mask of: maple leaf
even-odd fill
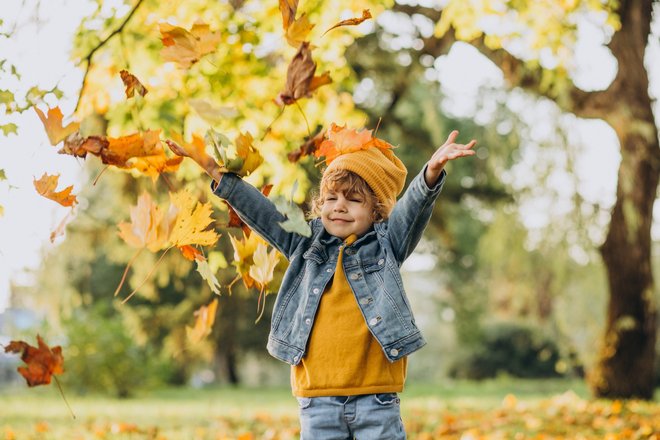
[[[57,237],[64,235],[66,227],[70,221],[74,218],[74,210],[69,210],[66,216],[62,219],[58,225],[50,234],[50,243],[54,243]]]
[[[258,234],[253,233],[248,235],[244,233],[243,238],[239,240],[230,234],[230,241],[234,250],[234,260],[232,264],[236,267],[237,273],[241,277],[246,288],[251,288],[255,282],[249,274],[250,267],[253,263],[253,255],[259,244],[267,244]]]
[[[164,150],[160,141],[160,130],[148,130],[143,133],[140,132],[117,138],[107,137],[108,145],[104,148],[102,148],[99,154],[104,164],[114,165],[121,168],[132,168],[127,162],[132,158],[139,157],[165,155]]]
[[[287,79],[284,91],[280,93],[276,101],[281,104],[287,105],[291,105],[299,99],[305,97],[310,96],[312,91],[324,84],[330,83],[332,80],[327,72],[319,77],[315,77],[316,65],[312,58],[311,50],[309,46],[309,42],[303,42],[298,51],[290,63],[287,70]],[[311,88],[313,82],[316,88]]]
[[[156,252],[162,249],[168,245],[169,237],[170,233],[174,226],[178,212],[175,208],[165,211],[156,204],[148,193],[144,192],[138,199],[136,206],[130,208],[130,213],[131,223],[123,222],[118,224],[119,232],[119,236],[129,245],[136,248],[146,248],[152,252]]]
[[[311,229],[305,218],[303,211],[297,205],[292,202],[288,201],[285,198],[281,197],[273,201],[277,210],[286,217],[286,220],[278,223],[285,231],[297,233],[306,237],[311,237]]]
[[[78,130],[65,138],[63,146],[58,152],[60,154],[67,154],[76,157],[86,157],[88,152],[98,156],[103,149],[108,147],[109,143],[107,139],[103,136],[96,136],[82,137]]]
[[[249,132],[239,134],[234,141],[235,151],[236,155],[231,155],[231,142],[226,136],[211,129],[206,132],[205,140],[206,144],[212,149],[215,161],[221,166],[221,172],[231,172],[243,176],[249,175],[263,162],[263,158],[259,152],[253,144],[253,138]]]
[[[68,207],[78,203],[75,195],[71,194],[73,187],[72,185],[59,192],[54,191],[58,186],[59,175],[49,175],[45,172],[39,180],[33,179],[33,181],[35,188],[39,194],[58,203],[63,206]]]
[[[184,257],[185,258],[190,261],[201,260],[205,260],[205,259],[201,251],[194,247],[189,245],[179,246],[179,249]]]
[[[21,353],[21,359],[27,365],[16,369],[26,380],[29,387],[50,384],[52,375],[63,374],[63,358],[60,346],[50,348],[38,334],[37,336],[38,348],[34,347],[23,341],[11,341],[4,349],[6,353]]]
[[[219,237],[215,231],[206,229],[213,223],[211,203],[201,204],[188,192],[183,190],[176,193],[170,193],[171,203],[176,208],[178,212],[174,226],[169,239],[170,244],[174,246],[181,246],[194,244],[201,245],[211,245],[215,244]]]
[[[221,39],[219,32],[211,32],[209,25],[202,23],[197,23],[193,25],[190,31],[180,27],[171,25],[167,23],[161,23],[159,26],[161,34],[161,38],[162,42],[165,47],[162,49],[161,54],[165,61],[172,61],[177,63],[184,68],[188,68],[198,61],[203,56],[216,50],[217,46]]]
[[[70,122],[66,127],[62,126],[63,115],[59,107],[49,108],[46,116],[38,107],[34,106],[35,111],[39,117],[43,124],[50,142],[53,146],[57,145],[68,136],[79,130],[79,123]]]
[[[199,342],[211,333],[212,327],[214,323],[217,310],[218,302],[216,297],[211,303],[206,306],[202,306],[193,313],[196,318],[194,327],[186,326],[186,330],[187,336],[190,342],[195,343]]]
[[[294,20],[286,30],[285,37],[289,45],[295,48],[299,48],[303,42],[307,40],[309,34],[315,25],[310,23],[306,15],[303,13],[298,19]]]
[[[218,124],[224,121],[224,120],[237,117],[240,113],[234,107],[224,106],[216,107],[211,103],[203,99],[190,99],[188,102],[191,107],[205,120],[213,124]]]
[[[297,12],[298,0],[279,0],[279,8],[281,12],[283,21],[283,28],[285,32],[294,20]]]
[[[121,78],[126,88],[125,92],[128,99],[129,98],[134,97],[135,93],[137,93],[143,97],[148,93],[148,91],[136,76],[125,70],[121,70],[120,73]]]
[[[196,269],[202,277],[208,284],[211,289],[215,294],[220,295],[220,289],[219,291],[220,284],[215,275],[211,269],[209,262],[205,259],[196,259],[197,265]]]
[[[337,156],[361,150],[367,150],[371,148],[378,148],[387,156],[392,155],[393,146],[387,142],[381,139],[372,136],[372,130],[361,130],[351,129],[332,123],[330,128],[325,132],[326,140],[322,141],[314,153],[316,157],[325,156],[325,160],[326,164],[330,164]]]
[[[354,18],[343,20],[333,26],[325,31],[322,36],[334,29],[343,26],[358,25],[367,20],[368,19],[373,18],[369,10],[366,9],[362,11],[362,16],[358,18]]]
[[[315,134],[311,136],[306,136],[304,142],[298,149],[287,154],[288,160],[293,163],[297,162],[304,157],[314,154],[321,144],[325,138],[325,132],[320,124],[316,130]]]
[[[126,161],[126,167],[137,170],[143,174],[151,177],[155,181],[163,172],[175,172],[183,160],[180,156],[169,158],[163,152],[162,154],[150,156],[136,157],[131,158]]]
[[[225,202],[228,208],[229,220],[227,227],[241,227],[245,235],[246,236],[250,236],[251,230],[240,218],[236,212],[233,208],[229,203]],[[261,191],[264,196],[268,196],[273,186],[271,183],[262,187]]]
[[[265,290],[267,286],[273,279],[274,271],[275,267],[279,261],[280,255],[276,249],[272,249],[269,253],[267,250],[267,243],[258,243],[252,257],[253,259],[253,264],[249,270],[249,276],[253,279],[260,290]]]

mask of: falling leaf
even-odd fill
[[[73,187],[72,185],[59,192],[55,191],[58,184],[59,175],[49,175],[45,172],[39,180],[33,179],[33,181],[35,188],[39,194],[58,203],[63,206],[68,207],[78,203],[75,195],[71,194]]]
[[[57,237],[64,235],[66,227],[74,217],[74,209],[68,211],[67,215],[63,218],[55,229],[51,231],[50,238],[50,243],[54,243]]]
[[[343,20],[333,26],[325,31],[323,35],[336,28],[343,26],[347,26],[358,25],[367,20],[368,19],[373,18],[369,10],[366,9],[362,11],[362,17]]]
[[[279,261],[280,255],[275,248],[268,252],[267,249],[268,246],[264,243],[258,243],[253,254],[253,265],[250,267],[249,272],[250,277],[256,282],[257,287],[261,290],[265,290],[268,284],[272,281],[275,267]]]
[[[126,88],[125,92],[128,99],[129,98],[134,97],[135,93],[137,93],[143,97],[148,93],[148,91],[136,76],[125,70],[121,70],[120,73],[121,78]]]
[[[196,318],[194,327],[186,326],[186,330],[187,336],[190,342],[195,343],[199,342],[211,333],[217,311],[218,301],[216,297],[211,303],[206,306],[202,306],[193,314]]]
[[[225,202],[228,208],[229,218],[228,227],[239,227],[243,229],[244,235],[249,237],[251,230],[240,218],[236,212],[230,204]],[[262,187],[261,191],[264,196],[268,196],[273,186],[271,183]]]
[[[144,175],[152,177],[153,180],[157,179],[160,174],[167,172],[175,172],[183,160],[180,156],[169,158],[163,153],[159,155],[136,157],[131,158],[126,161],[126,167],[137,170]]]
[[[208,284],[211,289],[215,294],[220,295],[220,289],[219,291],[220,284],[210,266],[209,262],[205,259],[196,259],[197,265],[196,269],[202,277]]]
[[[175,208],[165,210],[158,206],[146,191],[138,198],[137,205],[130,208],[130,213],[131,223],[123,222],[118,225],[119,231],[119,236],[129,245],[136,248],[146,248],[152,252],[156,252],[168,246],[170,233],[174,227],[178,212]]]
[[[294,21],[286,30],[285,37],[289,45],[297,49],[308,39],[309,34],[315,25],[310,23],[309,20],[305,14],[302,14],[299,18]]]
[[[243,176],[249,175],[263,162],[263,158],[260,153],[253,144],[253,136],[248,132],[244,134],[240,133],[234,140],[235,152],[237,154],[231,155],[231,149],[232,145],[228,138],[212,129],[209,129],[205,137],[206,144],[211,148],[215,160],[221,167],[221,172],[231,172]]]
[[[325,132],[319,124],[316,132],[313,136],[305,138],[305,142],[300,146],[298,150],[290,152],[287,156],[290,162],[296,163],[297,162],[304,157],[314,154],[321,144],[325,138]]]
[[[236,268],[238,275],[242,277],[245,287],[250,288],[254,286],[254,280],[250,277],[249,272],[250,267],[253,263],[253,255],[259,244],[265,244],[265,242],[258,234],[254,233],[248,235],[244,233],[243,238],[239,240],[230,234],[230,241],[234,249],[233,264]]]
[[[5,348],[5,353],[21,353],[21,360],[27,364],[27,366],[17,368],[18,372],[26,379],[28,386],[33,387],[33,386],[50,384],[52,375],[63,374],[63,358],[60,345],[51,349],[37,334],[38,349],[22,341],[11,341]]]
[[[219,32],[211,32],[209,25],[202,23],[197,23],[193,25],[190,32],[183,28],[171,25],[167,23],[161,23],[159,26],[161,34],[161,38],[162,42],[165,47],[162,49],[161,54],[165,61],[172,61],[177,63],[184,68],[188,68],[202,57],[207,54],[215,51],[221,39]]]
[[[12,123],[8,123],[6,124],[0,125],[0,129],[3,132],[4,136],[8,136],[10,134],[17,134],[17,131],[18,127],[16,124]]]
[[[316,69],[316,64],[312,58],[311,50],[307,41],[301,44],[299,49],[289,65],[287,71],[287,78],[285,90],[278,95],[277,102],[286,105],[291,105],[299,99],[305,97],[310,96],[313,89],[311,87]],[[329,74],[325,73],[315,80],[316,87],[331,82]]]
[[[59,107],[49,109],[46,116],[38,107],[34,106],[34,108],[45,128],[51,145],[55,146],[63,140],[69,135],[75,132],[79,129],[79,124],[72,122],[65,127],[62,126],[63,115]]]
[[[277,210],[286,217],[286,220],[278,223],[285,231],[297,233],[306,237],[311,237],[311,229],[305,218],[303,211],[295,204],[286,200],[287,199],[281,197],[273,200]]]
[[[389,152],[385,154],[391,154],[392,145],[381,139],[372,137],[372,130],[368,130],[364,129],[359,131],[355,129],[349,129],[344,126],[339,126],[333,122],[330,129],[326,131],[326,139],[319,146],[315,153],[316,157],[325,156],[325,160],[326,164],[330,164],[337,156],[344,154],[361,150],[365,150],[373,147]]]
[[[193,109],[206,121],[213,124],[218,124],[226,120],[237,117],[239,113],[234,107],[224,106],[217,107],[206,100],[202,99],[190,99],[188,102]]]
[[[188,245],[180,246],[179,249],[184,257],[190,261],[201,260],[205,260],[204,256],[200,250],[192,246]]]
[[[298,0],[279,0],[279,8],[281,12],[283,21],[283,29],[287,30],[290,25],[294,22],[295,18],[297,12]]]
[[[211,245],[215,244],[219,237],[214,230],[206,230],[214,221],[211,216],[212,210],[210,203],[199,203],[187,190],[183,190],[176,193],[170,193],[171,203],[176,208],[178,213],[176,219],[170,238],[171,245],[179,246],[195,244],[200,245]]]
[[[117,138],[107,137],[108,145],[100,150],[100,156],[104,164],[114,165],[121,168],[132,168],[127,162],[132,158],[139,157],[165,155],[164,150],[160,141],[160,130],[148,130],[145,132],[140,132]]]

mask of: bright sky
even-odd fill
[[[0,157],[0,169],[5,169],[8,181],[0,183],[0,205],[4,205],[4,216],[0,218],[0,312],[7,306],[10,282],[21,284],[30,282],[23,269],[37,267],[42,255],[57,245],[49,242],[49,234],[70,211],[38,195],[31,181],[44,173],[61,174],[60,187],[74,185],[75,193],[83,178],[81,162],[69,156],[58,155],[55,147],[50,146],[39,120],[32,110],[20,115],[10,115],[9,121],[19,125],[19,134],[0,138],[3,153]],[[19,95],[27,85],[38,84],[46,90],[57,84],[65,93],[65,99],[48,103],[52,106],[59,105],[65,116],[72,113],[83,73],[67,59],[73,33],[80,18],[90,14],[93,8],[87,0],[24,0],[4,0],[0,15],[5,24],[3,31],[9,30],[14,23],[20,24],[11,40],[0,38],[0,53],[17,67],[22,76],[21,83],[0,75],[0,90],[10,90]],[[614,199],[616,169],[620,160],[616,139],[612,130],[602,122],[566,120],[573,126],[571,143],[579,145],[582,152],[577,161],[577,172],[583,194],[588,199],[610,207]],[[452,110],[457,114],[472,114],[478,86],[502,83],[501,72],[469,46],[457,44],[448,56],[436,61],[437,76],[450,100],[455,103]],[[601,87],[611,80],[616,67],[607,51],[598,47],[601,42],[598,31],[587,26],[581,30],[581,44],[578,50],[581,62],[576,71],[576,82],[583,87]],[[660,71],[658,64],[660,49],[658,38],[653,38],[647,58],[652,80],[651,94],[656,97],[660,96]],[[550,210],[541,197],[537,204],[527,207],[526,222],[532,227],[543,224],[548,219],[540,214]],[[530,113],[528,118],[539,120],[535,135],[542,139],[545,134],[542,121],[547,115],[543,106],[532,112],[525,108],[525,101],[518,102],[520,113]],[[523,161],[534,161],[536,156],[532,145]],[[660,34],[660,25],[654,24],[654,35]],[[520,184],[524,184],[525,174],[519,173]],[[105,1],[104,7],[112,5],[116,1]],[[562,178],[558,176],[555,183],[560,186]],[[381,25],[388,20],[383,16]]]

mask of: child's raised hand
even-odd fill
[[[428,162],[425,174],[425,179],[426,183],[429,187],[433,187],[436,183],[446,163],[451,160],[461,157],[474,155],[475,151],[471,148],[476,144],[476,140],[472,140],[467,144],[463,144],[455,143],[455,140],[459,133],[457,130],[453,130],[449,135],[446,141],[432,156]]]

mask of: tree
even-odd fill
[[[469,42],[500,67],[510,87],[519,87],[536,94],[553,99],[561,108],[582,118],[601,118],[613,127],[619,139],[622,159],[618,174],[617,197],[612,213],[607,237],[600,250],[607,272],[609,287],[609,304],[602,348],[590,383],[597,397],[652,399],[654,387],[654,360],[656,337],[656,311],[654,281],[651,269],[651,238],[652,208],[656,197],[660,160],[658,136],[648,91],[649,79],[644,63],[645,50],[650,33],[653,0],[623,0],[618,2],[512,2],[503,9],[488,1],[472,3],[450,2],[442,11],[416,6],[397,5],[395,9],[410,15],[421,14],[437,24],[435,36],[423,38],[422,52],[436,57],[446,53],[455,41],[461,40]],[[576,26],[571,20],[591,10],[605,11],[608,15],[608,23],[614,31],[608,46],[618,63],[617,76],[605,90],[583,91],[571,81],[565,62],[571,50],[565,45],[574,41]],[[485,17],[503,19],[514,12],[519,25],[534,35],[527,40],[512,33],[504,35],[485,31],[476,24]],[[557,63],[546,68],[539,61],[539,47],[549,48]],[[536,49],[525,53],[506,50],[511,40]]]

